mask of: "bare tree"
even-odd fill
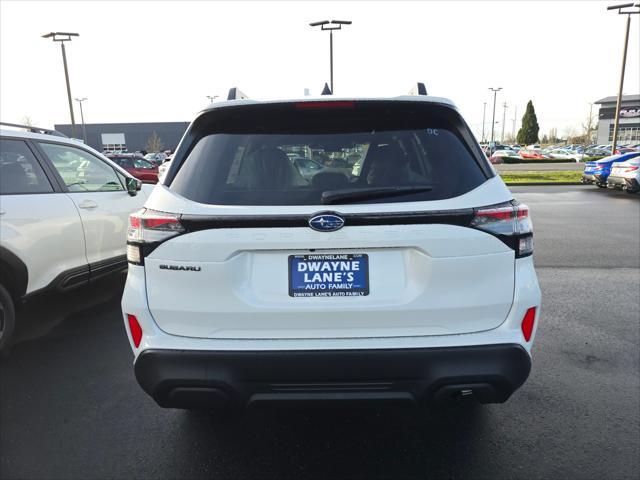
[[[558,139],[557,130],[555,127],[550,129],[548,135],[548,139],[550,143],[557,143]]]
[[[147,141],[146,148],[147,152],[159,152],[163,150],[164,146],[160,138],[154,130],[152,134]]]
[[[25,115],[22,119],[22,125],[33,127],[34,125],[33,121],[31,117],[27,115]]]
[[[592,110],[590,110],[585,122],[582,123],[583,134],[585,142],[584,143],[586,144],[591,142],[592,134],[595,129],[596,121],[595,115],[592,114]]]

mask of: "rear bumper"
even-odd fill
[[[626,189],[630,191],[635,191],[640,190],[640,185],[635,178],[630,178],[614,176],[609,176],[607,180],[607,185],[613,187],[618,187]]]
[[[210,408],[230,406],[243,407],[255,403],[298,401],[348,401],[391,400],[418,403],[441,403],[462,396],[472,396],[482,403],[502,403],[527,380],[531,366],[531,360],[527,351],[517,343],[443,348],[299,351],[200,351],[148,349],[141,352],[135,361],[135,375],[142,388],[162,407],[185,408]]]

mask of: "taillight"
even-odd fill
[[[516,203],[509,203],[494,207],[482,208],[475,211],[471,226],[495,235],[516,251],[516,258],[532,255],[533,250],[533,229],[528,206]]]
[[[127,233],[127,258],[130,263],[141,265],[143,264],[144,250],[145,246],[157,245],[162,242],[168,239],[179,235],[185,231],[180,221],[179,215],[156,211],[148,209],[142,209],[130,215],[129,220],[129,227]]]
[[[136,348],[138,348],[140,344],[142,336],[142,329],[137,319],[134,315],[127,314],[127,318],[131,335],[131,337]]]
[[[521,327],[525,341],[529,342],[531,338],[533,330],[535,318],[536,311],[536,307],[532,307],[527,310],[524,316],[521,325]]]
[[[626,172],[635,171],[639,169],[639,167],[637,166],[627,166],[629,167],[624,167],[624,169]]]

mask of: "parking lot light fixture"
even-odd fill
[[[315,27],[320,26],[322,30],[326,30],[330,31],[330,89],[332,94],[334,94],[333,69],[333,30],[341,30],[343,25],[348,25],[352,24],[352,21],[338,20],[325,20],[309,23],[310,27]]]
[[[55,42],[60,42],[61,46],[63,61],[66,83],[68,101],[71,119],[71,127],[72,137],[75,137],[75,120],[74,116],[71,92],[69,78],[65,46],[64,42],[72,40],[72,37],[78,37],[79,33],[61,32],[51,32],[42,36],[42,38],[50,38]]]
[[[640,4],[627,3],[607,7],[607,10],[617,10],[619,14],[623,14],[627,15],[625,38],[623,52],[623,56],[620,77],[618,95],[617,99],[614,123],[614,129],[613,133],[611,154],[614,155],[617,147],[617,140],[619,124],[619,120],[623,90],[624,79],[626,64],[626,60],[628,45],[631,15],[634,14],[640,14]],[[634,7],[639,8],[636,10],[624,10],[622,9]]]
[[[484,102],[483,105],[483,112],[482,131],[482,142],[485,143],[485,126],[486,122],[485,118],[486,110],[486,106],[487,102]]]
[[[206,97],[209,99],[210,103],[213,103],[214,99],[220,97],[217,95],[207,95]]]
[[[497,92],[503,89],[501,88],[503,87],[493,88],[491,87],[488,89],[494,92],[493,111],[492,120],[491,139],[491,143],[495,142],[494,141],[495,119],[496,98]]]
[[[83,138],[85,145],[87,142],[86,130],[83,112],[82,102],[88,100],[86,99],[88,98],[85,97],[81,98],[77,98],[75,99],[79,104],[80,109],[82,126],[83,134]]]

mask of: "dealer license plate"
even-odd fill
[[[289,255],[289,295],[293,297],[331,297],[364,296],[369,295],[368,254],[310,254],[306,255]]]

